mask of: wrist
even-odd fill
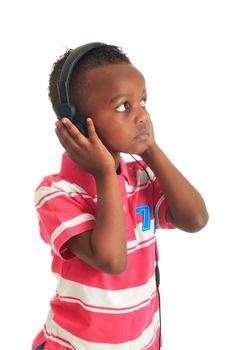
[[[109,179],[113,179],[115,176],[117,179],[117,175],[116,173],[115,166],[114,168],[104,169],[102,170],[104,171],[98,172],[93,173],[94,178],[97,183],[102,182],[108,181]]]

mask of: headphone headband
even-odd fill
[[[76,109],[74,105],[70,103],[69,96],[69,84],[71,75],[75,67],[81,58],[88,52],[97,47],[103,43],[97,42],[93,42],[88,44],[83,45],[71,51],[63,65],[57,87],[58,88],[59,104],[57,114],[58,118],[66,117],[70,119],[74,125],[78,128],[81,133],[87,137],[88,137],[88,130],[86,122],[86,117],[84,116],[78,115]]]
[[[103,43],[97,42],[91,42],[93,43],[86,44],[79,47],[71,51],[64,64],[61,72],[58,86],[58,90],[59,94],[60,104],[69,104],[69,95],[68,90],[70,78],[73,71],[76,65],[81,58],[88,52],[102,44]]]

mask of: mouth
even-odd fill
[[[148,139],[150,135],[150,130],[148,129],[144,129],[142,130],[136,135],[134,139],[140,141],[144,141],[148,140]]]

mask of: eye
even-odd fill
[[[116,108],[117,111],[120,112],[125,112],[128,108],[129,110],[129,103],[127,102],[125,102],[123,103]]]
[[[140,105],[144,108],[146,108],[146,105],[147,99],[145,98],[141,100]]]

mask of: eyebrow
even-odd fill
[[[133,96],[133,94],[120,94],[118,95],[113,97],[110,101],[110,103],[113,103],[118,100],[122,98],[129,97]],[[146,89],[143,89],[142,94],[142,96],[145,92],[146,94]]]

